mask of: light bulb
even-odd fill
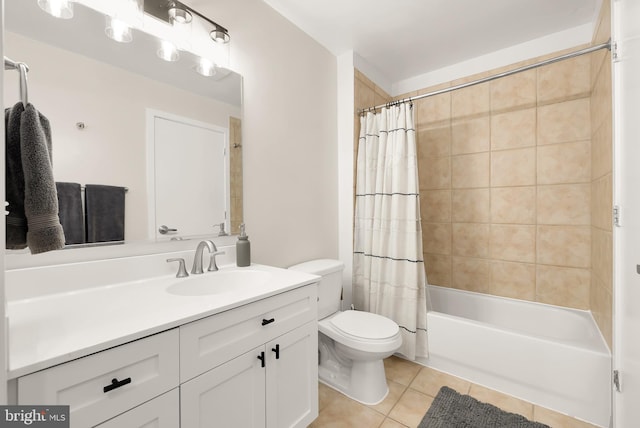
[[[57,18],[65,19],[69,19],[73,17],[73,2],[70,0],[38,0],[38,4],[41,9],[53,16]]]
[[[157,55],[162,59],[169,62],[173,62],[179,60],[179,54],[175,45],[169,41],[163,40],[160,48],[157,52]]]
[[[126,43],[131,42],[133,38],[132,33],[132,28],[141,28],[143,21],[143,0],[110,0],[108,4],[109,8],[107,12],[105,33],[112,39],[116,41]]]
[[[107,25],[105,31],[108,37],[118,42],[127,43],[132,41],[132,35],[131,28],[126,24],[122,21],[116,18],[112,18],[107,16]]]
[[[205,58],[201,57],[198,64],[195,66],[195,70],[200,74],[206,77],[212,76],[216,74],[215,64],[209,60]]]

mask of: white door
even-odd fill
[[[640,2],[636,0],[612,1],[614,17],[614,40],[618,45],[618,59],[614,65],[614,106],[615,202],[621,209],[621,227],[614,228],[615,255],[614,300],[614,368],[620,374],[620,392],[614,392],[614,426],[619,428],[636,427],[640,420],[640,308],[640,247],[640,50]]]
[[[228,129],[156,112],[152,117],[153,146],[149,148],[153,153],[152,166],[153,196],[155,207],[150,206],[150,212],[155,213],[154,234],[157,240],[166,240],[170,238],[209,235],[219,231],[215,226],[226,222],[230,204],[227,148],[228,144]],[[165,234],[159,229],[166,225]]]
[[[235,427],[252,428],[264,428],[265,414],[265,368],[262,363],[257,357],[263,355],[264,345],[253,350],[196,377],[180,386],[181,416],[181,428]]]
[[[306,427],[318,416],[318,385],[317,322],[313,321],[279,337],[266,345],[267,358],[267,390],[266,394],[267,404],[267,428],[283,428]]]

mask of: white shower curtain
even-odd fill
[[[404,103],[382,109],[378,115],[370,112],[361,118],[361,126],[357,159],[356,198],[354,231],[353,298],[356,309],[376,313],[392,319],[400,326],[403,340],[399,353],[411,360],[428,356],[426,317],[427,307],[426,276],[423,259],[415,130],[412,105]]]

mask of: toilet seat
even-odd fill
[[[397,324],[391,320],[379,315],[363,312],[351,311],[339,312],[329,317],[319,320],[318,324],[319,332],[334,340],[338,344],[352,348],[364,352],[381,352],[394,351],[398,349],[403,341]],[[377,332],[370,334],[371,337],[363,337],[367,331],[368,325],[366,320],[373,320],[374,325],[382,325],[381,333]],[[340,327],[336,326],[332,320],[338,318],[337,323]],[[395,329],[395,334],[389,334]],[[341,317],[345,314],[349,314],[344,317]],[[355,312],[357,315],[350,314]],[[370,318],[368,315],[374,315]],[[381,320],[377,319],[378,316]]]
[[[342,312],[331,318],[330,323],[342,333],[362,340],[381,340],[390,338],[396,335],[399,330],[398,325],[393,321],[387,318],[373,313],[351,310]]]

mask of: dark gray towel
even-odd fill
[[[59,210],[59,216],[64,232],[66,245],[79,244],[85,243],[85,234],[82,202],[81,187],[80,183],[60,182],[56,182]]]
[[[125,199],[125,188],[116,186],[96,185],[87,184],[85,187],[85,214],[87,238],[86,243],[117,241],[124,241]]]
[[[31,253],[36,254],[64,247],[64,237],[58,216],[57,193],[53,178],[51,158],[51,135],[49,121],[30,104],[24,107],[21,101],[5,112],[6,133],[5,137],[6,153],[6,198],[9,203],[6,232],[6,249],[21,249],[29,246]]]
[[[47,118],[36,110],[32,104],[27,104],[22,115],[20,130],[21,155],[24,177],[24,207],[27,220],[27,244],[32,254],[36,254],[53,250],[64,248],[64,236],[62,227],[59,221],[57,193],[53,176],[51,154],[51,135],[49,122]]]
[[[5,164],[6,200],[9,204],[7,210],[9,213],[6,218],[6,249],[22,249],[26,247],[27,223],[24,208],[24,178],[21,155],[20,142],[20,128],[21,116],[24,109],[22,102],[18,102],[14,107],[5,109]]]

